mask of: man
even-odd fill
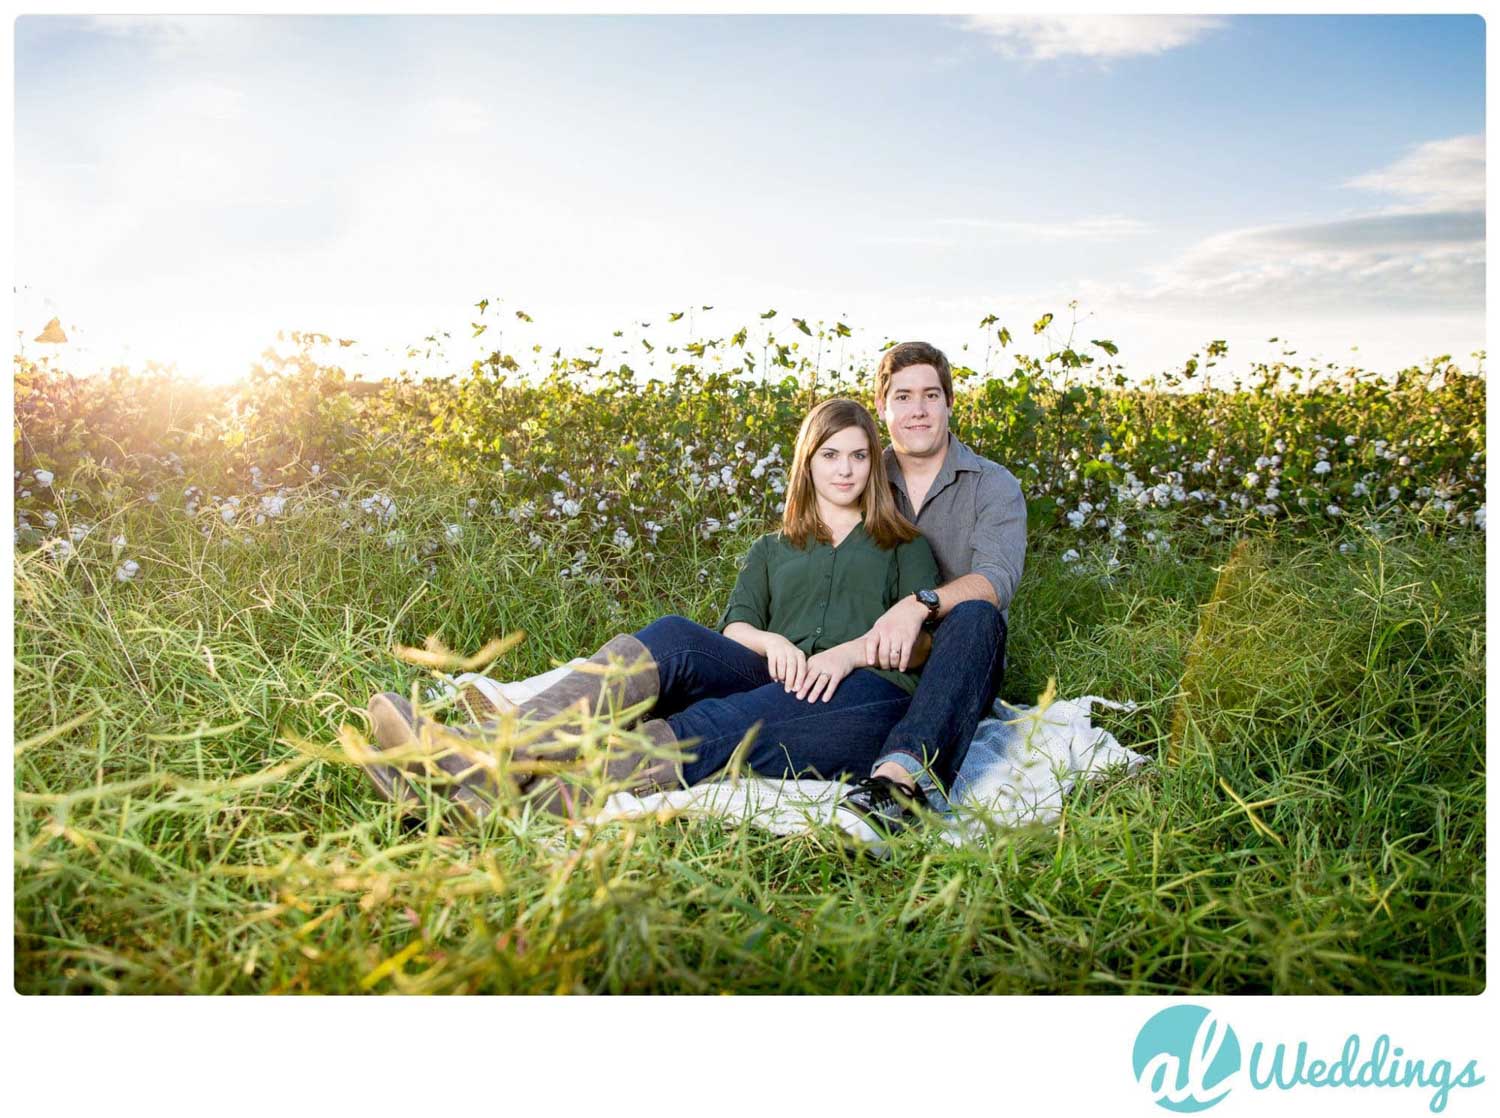
[[[1002,682],[1009,607],[1024,567],[1026,507],[1018,480],[1005,468],[974,453],[948,430],[953,401],[951,366],[941,350],[924,342],[905,342],[886,351],[877,369],[874,402],[890,436],[884,459],[898,508],[925,535],[937,559],[942,583],[900,600],[879,619],[866,638],[866,658],[872,665],[903,670],[927,649],[920,680],[906,717],[889,733],[883,754],[844,803],[886,830],[899,829],[913,804],[944,807],[943,790],[952,785],[980,719],[991,706]]]

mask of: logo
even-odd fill
[[[1139,1032],[1133,1049],[1133,1065],[1137,1080],[1146,1087],[1158,1105],[1177,1113],[1193,1113],[1205,1110],[1222,1100],[1232,1088],[1232,1078],[1241,1066],[1240,1046],[1232,1028],[1218,1021],[1209,1009],[1192,1005],[1179,1005],[1166,1008],[1149,1019]]]
[[[1477,1087],[1486,1081],[1477,1071],[1477,1060],[1470,1059],[1455,1073],[1458,1062],[1410,1054],[1383,1032],[1366,1048],[1360,1033],[1349,1033],[1336,1055],[1325,1048],[1322,1059],[1308,1041],[1253,1042],[1246,1060],[1234,1030],[1206,1007],[1187,1004],[1168,1007],[1151,1017],[1138,1032],[1131,1057],[1136,1080],[1159,1106],[1178,1113],[1195,1113],[1213,1107],[1239,1085],[1256,1091],[1307,1088],[1415,1088],[1428,1090],[1427,1110],[1442,1113],[1454,1089]]]

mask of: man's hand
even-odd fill
[[[906,670],[921,627],[930,612],[913,595],[901,599],[880,617],[865,636],[865,661],[869,666],[892,670]]]
[[[773,679],[784,683],[786,691],[791,693],[804,685],[808,660],[805,654],[783,635],[768,633],[765,639],[765,648],[768,672]]]
[[[841,681],[858,666],[843,645],[816,654],[808,659],[806,665],[806,678],[796,693],[798,698],[809,702],[828,701]]]

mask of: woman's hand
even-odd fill
[[[828,702],[840,682],[859,666],[846,646],[841,645],[816,654],[806,661],[806,680],[797,690],[797,697],[812,703],[820,700]]]
[[[805,681],[808,658],[799,648],[784,636],[767,633],[764,645],[768,672],[773,679],[784,683],[786,691],[792,692],[803,686]]]

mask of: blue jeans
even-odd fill
[[[696,744],[685,746],[697,759],[683,764],[684,781],[691,786],[720,772],[753,724],[761,724],[745,758],[746,767],[761,775],[834,779],[847,772],[864,777],[912,698],[898,686],[868,670],[856,670],[840,682],[829,702],[800,700],[769,676],[765,658],[712,630],[678,616],[666,616],[634,634],[647,648],[658,666],[659,694],[651,717],[666,719],[680,743],[696,738]]]
[[[933,634],[932,649],[920,675],[918,688],[906,713],[887,738],[874,766],[893,760],[915,776],[934,808],[945,811],[947,804],[941,791],[932,788],[932,777],[945,789],[950,787],[961,766],[981,717],[991,708],[1003,680],[1007,628],[999,610],[986,601],[972,600],[959,603],[939,624]]]

